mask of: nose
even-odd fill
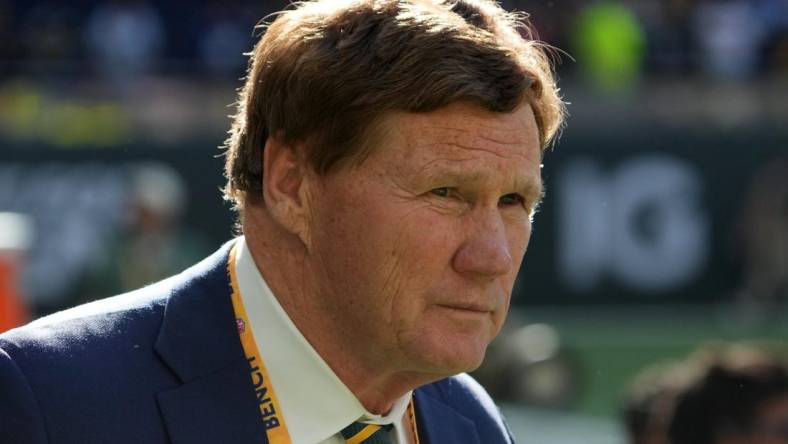
[[[494,210],[485,210],[483,214],[476,215],[473,219],[466,224],[468,232],[465,240],[459,247],[452,260],[452,265],[456,272],[464,276],[479,280],[491,280],[510,273],[514,265],[511,250],[507,236],[506,226],[499,213]]]

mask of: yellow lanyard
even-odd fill
[[[236,246],[232,247],[229,255],[228,266],[232,290],[232,302],[241,343],[250,369],[250,373],[263,423],[270,444],[292,444],[279,402],[276,396],[263,360],[253,335],[250,323],[241,298],[236,273]],[[411,426],[415,444],[419,444],[414,405],[412,398],[408,407],[409,422]]]
[[[283,417],[281,408],[270,381],[269,377],[252,332],[251,325],[241,299],[235,268],[236,249],[234,245],[230,253],[228,264],[228,270],[230,275],[232,290],[232,301],[241,342],[245,355],[250,367],[250,373],[263,422],[270,444],[291,444],[292,442]]]

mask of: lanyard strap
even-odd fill
[[[276,396],[263,360],[259,352],[246,311],[243,304],[236,274],[236,251],[237,243],[232,248],[229,255],[228,266],[232,290],[231,298],[239,334],[244,353],[249,365],[250,373],[263,423],[270,444],[292,444],[279,402]],[[419,444],[419,440],[416,423],[415,409],[413,399],[411,399],[408,408],[408,417],[415,444]]]
[[[252,332],[251,325],[241,299],[236,273],[236,249],[234,245],[229,255],[228,266],[232,289],[232,302],[242,346],[250,368],[250,373],[263,423],[270,444],[292,444],[285,421],[281,413],[282,411]]]

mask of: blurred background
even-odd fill
[[[539,38],[565,51],[557,68],[571,117],[557,147],[546,155],[543,174],[548,190],[517,285],[510,320],[476,375],[503,405],[516,436],[525,443],[627,443],[620,413],[635,377],[652,365],[683,358],[707,341],[770,341],[784,347],[788,331],[788,93],[788,0],[703,0],[575,1],[509,0],[504,7],[529,12]],[[0,330],[76,304],[134,288],[182,270],[232,237],[234,216],[218,192],[223,183],[221,150],[246,62],[242,55],[255,43],[253,28],[260,18],[284,7],[286,2],[272,1],[0,0]]]

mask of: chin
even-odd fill
[[[436,373],[440,374],[444,377],[446,377],[462,373],[471,372],[477,369],[482,364],[484,356],[483,355],[479,358],[473,359],[454,360],[447,362],[436,363]]]
[[[487,344],[472,344],[476,341],[466,341],[460,342],[442,342],[438,347],[428,351],[424,350],[420,360],[423,365],[423,369],[428,372],[437,374],[444,377],[474,370],[480,366],[484,360]]]

